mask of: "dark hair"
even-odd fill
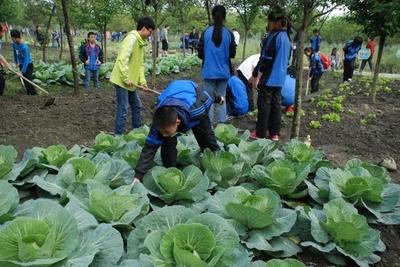
[[[37,29],[41,26],[38,25],[36,25],[36,29]]]
[[[304,50],[305,53],[313,53],[314,52],[312,48],[310,47],[306,47]]]
[[[3,27],[0,23],[0,32],[3,32]]]
[[[12,38],[21,38],[21,34],[20,31],[13,29],[10,34]]]
[[[163,129],[169,127],[175,123],[178,117],[177,113],[174,107],[166,106],[160,106],[155,112],[153,118],[153,127],[157,129]]]
[[[319,33],[319,30],[318,29],[314,29],[313,32],[314,33]]]
[[[332,50],[331,54],[336,54],[337,52],[337,47],[334,47]]]
[[[214,28],[212,36],[212,40],[217,48],[218,47],[219,47],[222,42],[222,33],[224,20],[226,19],[226,11],[225,7],[221,5],[218,5],[213,8],[212,12],[212,16],[214,21]]]
[[[96,35],[95,36],[97,35],[95,33],[91,31],[91,33],[90,31],[87,35],[87,39],[88,38],[92,35]]]
[[[375,37],[371,36],[368,38],[373,41],[375,39],[373,38]]]
[[[143,28],[155,30],[155,24],[153,20],[149,17],[144,17],[140,19],[139,20],[137,24],[137,29],[138,31],[143,29]]]
[[[360,36],[356,36],[353,41],[354,43],[358,44],[362,44],[363,40],[364,39]]]
[[[275,22],[276,22],[280,21],[283,28],[287,26],[287,21],[286,17],[283,12],[273,11],[274,12],[270,12],[268,16],[268,21]]]

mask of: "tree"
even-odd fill
[[[74,83],[74,93],[75,95],[79,95],[79,79],[77,65],[74,48],[74,44],[72,35],[71,34],[71,30],[69,20],[69,0],[61,0],[63,14],[64,20],[65,30],[67,37],[69,48],[71,63],[73,75]]]
[[[21,2],[20,0],[2,0],[1,2],[0,15],[0,21],[1,23],[6,22],[10,24],[13,23],[18,23],[18,25],[21,21],[22,15],[22,10],[24,10],[20,8]]]
[[[47,57],[46,56],[46,50],[48,42],[49,36],[49,31],[52,19],[56,12],[56,4],[52,4],[51,7],[50,15],[49,16],[46,24],[44,37],[44,41],[42,45],[42,58],[43,62],[46,62]]]
[[[250,30],[253,23],[260,11],[260,6],[265,3],[265,1],[257,0],[249,0],[245,1],[241,0],[228,0],[224,2],[230,7],[235,9],[244,27],[244,32],[245,30],[244,37],[243,49],[242,60],[246,59],[245,58],[246,48],[248,34]]]
[[[289,21],[291,25],[296,31],[298,35],[299,43],[297,49],[296,48],[297,55],[296,76],[295,103],[294,115],[291,132],[291,138],[299,138],[301,118],[300,114],[302,102],[303,82],[304,73],[303,68],[304,64],[303,53],[305,46],[305,35],[310,26],[323,16],[330,14],[332,11],[340,5],[339,1],[331,0],[298,0],[289,2],[286,7],[289,12],[288,18],[292,18]],[[276,2],[275,9],[279,4],[283,3]]]
[[[378,0],[366,0],[360,1],[350,0],[346,0],[346,5],[349,10],[349,19],[363,26],[364,32],[370,36],[379,36],[379,48],[374,72],[373,81],[371,87],[371,100],[374,104],[376,100],[376,89],[377,81],[379,77],[380,65],[383,53],[383,49],[387,38],[393,36],[400,31],[400,1]]]
[[[120,0],[85,0],[88,12],[89,13],[94,24],[101,30],[102,34],[102,44],[104,56],[104,60],[106,61],[107,55],[107,27],[111,20],[118,12],[122,4]]]

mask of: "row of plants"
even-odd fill
[[[344,114],[351,116],[357,115],[357,113],[351,109],[345,108],[344,102],[349,96],[360,95],[369,96],[369,88],[372,81],[372,78],[365,76],[361,76],[359,77],[355,77],[353,83],[344,83],[340,84],[335,94],[330,90],[326,90],[320,97],[311,98],[311,102],[313,106],[314,110],[311,112],[314,118],[309,125],[312,129],[318,129],[322,128],[323,124],[321,121],[330,122],[341,122]],[[390,87],[393,82],[393,79],[383,78],[378,79],[377,93],[392,94],[394,90]],[[361,116],[359,123],[362,127],[363,126],[373,121],[377,118],[377,114],[371,111],[366,114]],[[321,110],[324,114],[318,116]]]
[[[391,178],[384,168],[356,159],[351,160],[342,168],[333,168],[322,152],[294,139],[280,147],[278,143],[265,139],[249,141],[249,131],[242,133],[232,125],[223,124],[214,129],[222,150],[214,152],[207,149],[202,153],[193,135],[183,135],[178,138],[178,167],[162,168],[159,151],[154,160],[154,166],[144,177],[142,182],[132,183],[135,167],[149,129],[146,125],[121,136],[100,133],[91,147],[75,146],[69,149],[61,145],[26,150],[21,160],[17,162],[17,151],[11,146],[0,145],[0,262],[1,266],[177,266],[225,266],[229,267],[294,266],[306,266],[295,259],[287,259],[305,251],[315,253],[338,265],[346,265],[350,259],[360,266],[367,266],[380,261],[379,253],[386,249],[378,231],[372,227],[377,224],[400,224],[400,185],[391,182]],[[260,259],[276,258],[269,261]]]
[[[41,85],[56,84],[60,84],[73,85],[73,74],[71,65],[66,63],[55,63],[51,64],[49,63],[39,62],[35,63],[34,82]],[[178,73],[185,70],[190,69],[195,66],[200,66],[202,61],[196,56],[177,56],[163,57],[157,60],[156,69],[156,75],[167,75],[173,73]],[[114,63],[108,62],[100,66],[99,75],[100,79],[109,79],[114,65]],[[152,64],[148,59],[145,63],[145,76],[152,74]],[[78,67],[78,72],[81,79],[85,76],[85,71],[84,67],[81,63]]]

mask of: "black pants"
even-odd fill
[[[354,59],[350,61],[346,59],[344,61],[344,68],[343,77],[343,81],[349,81],[347,80],[352,79],[354,71],[355,65],[355,59]]]
[[[367,63],[368,62],[370,70],[371,70],[371,72],[373,71],[372,62],[372,56],[371,56],[366,60],[362,60],[361,65],[360,71],[361,73],[364,69]]]
[[[252,86],[248,81],[241,71],[239,70],[237,70],[238,78],[245,84],[246,88],[247,95],[248,97],[249,111],[253,111],[254,109],[254,101],[253,90]]]
[[[217,143],[216,136],[215,138],[214,132],[211,127],[210,121],[208,115],[204,115],[196,126],[192,128],[193,133],[202,151],[208,148],[213,151],[216,151],[220,149]],[[172,167],[176,166],[177,160],[177,138],[175,135],[174,137],[166,138],[163,143],[161,147],[161,156],[164,167]]]
[[[23,76],[29,80],[32,81],[33,79],[33,65],[34,64],[30,63],[27,68],[25,73],[23,73]],[[27,91],[27,94],[30,95],[37,95],[36,88],[35,90],[34,86],[24,81],[24,85]]]
[[[264,86],[259,88],[258,95],[257,103],[258,111],[257,117],[256,130],[257,136],[261,138],[265,138],[268,129],[270,135],[280,135],[281,123],[281,87],[270,87]]]
[[[311,81],[311,93],[315,93],[319,91],[319,83],[320,79],[322,76],[322,74],[315,74],[317,75],[313,75]]]
[[[0,96],[4,94],[5,84],[5,79],[2,73],[1,74],[2,70],[0,70]]]

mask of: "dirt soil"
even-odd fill
[[[11,144],[18,150],[20,158],[25,150],[34,146],[40,146],[44,147],[54,144],[63,144],[69,147],[75,144],[90,145],[99,132],[113,132],[115,119],[115,91],[109,83],[103,82],[103,89],[82,93],[78,98],[69,93],[56,94],[55,106],[43,107],[48,97],[19,95],[7,97],[0,97],[0,144]],[[355,82],[352,89],[346,93],[347,97],[343,104],[344,108],[353,110],[357,114],[340,113],[342,122],[338,123],[321,121],[320,116],[331,112],[329,109],[323,110],[310,101],[302,103],[305,115],[302,119],[301,138],[311,135],[313,145],[324,149],[326,156],[335,165],[342,165],[348,160],[355,157],[375,163],[387,156],[393,157],[399,167],[400,163],[400,114],[400,81],[390,82],[389,86],[393,89],[392,93],[378,93],[376,105],[369,104],[369,98],[363,94],[367,91],[361,83]],[[400,266],[400,226],[377,226],[388,249],[381,255],[382,261],[375,266]],[[158,77],[158,85],[155,89],[160,91],[171,81],[177,79],[191,79],[201,84],[199,68],[187,72]],[[156,95],[140,92],[143,105],[144,122],[149,123],[151,116],[151,110],[155,103]],[[332,266],[321,258],[306,251],[298,256],[309,266]],[[254,130],[256,117],[247,116],[231,121],[234,125],[242,129]],[[323,79],[322,88],[338,88],[341,78],[328,74]],[[287,140],[290,135],[291,118],[283,116],[282,140]],[[378,116],[363,126],[360,122],[361,118],[366,118],[369,112],[374,112]],[[313,120],[319,120],[322,125],[321,129],[311,129],[308,124]],[[390,172],[394,180],[400,183],[400,172]],[[129,117],[126,126],[126,131],[130,129]],[[347,95],[351,91],[358,92],[354,95]],[[339,93],[333,90],[334,96]],[[317,115],[313,114],[315,110]]]

